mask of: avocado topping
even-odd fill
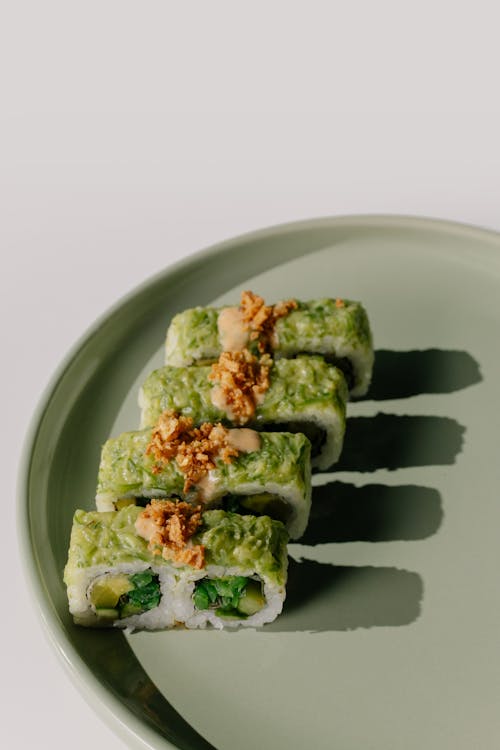
[[[105,575],[97,579],[90,588],[88,594],[91,603],[97,615],[105,620],[121,619],[142,613],[158,606],[161,596],[159,578],[149,570],[139,573],[130,575],[122,574]]]
[[[227,576],[229,577],[215,579],[205,578],[196,583],[193,598],[196,609],[201,610],[213,609],[216,615],[222,617],[232,617],[243,619],[254,614],[263,608],[265,601],[260,583],[246,577],[238,576]]]

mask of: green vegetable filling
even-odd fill
[[[135,615],[141,614],[158,606],[161,596],[159,580],[158,576],[149,571],[129,575],[123,574],[105,575],[95,581],[89,591],[89,598],[98,616],[104,619],[121,619]]]
[[[229,577],[214,579],[206,578],[196,582],[193,598],[196,609],[201,610],[213,609],[218,617],[235,617],[241,619],[252,615],[262,609],[265,604],[265,600],[260,583],[246,577],[238,576],[229,576]]]

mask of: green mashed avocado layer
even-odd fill
[[[256,406],[255,416],[247,426],[265,429],[265,425],[298,419],[310,415],[327,423],[332,417],[344,423],[348,394],[344,376],[339,369],[326,363],[321,356],[300,356],[294,359],[281,359],[274,362],[270,371],[270,386],[264,393],[262,402]],[[175,367],[167,366],[154,371],[148,377],[141,388],[142,416],[142,426],[154,425],[162,412],[169,409],[190,417],[198,424],[207,421],[228,423],[227,414],[212,404],[212,393],[217,384],[209,380],[211,366],[189,367]]]
[[[337,349],[351,349],[369,353],[373,349],[372,337],[368,317],[362,305],[356,301],[345,299],[340,307],[332,297],[308,301],[297,301],[297,308],[277,321],[275,329],[278,342],[274,349],[274,356],[279,357],[290,357],[300,353],[324,353],[326,342],[331,350],[331,354],[335,355]],[[221,351],[217,321],[221,308],[205,307],[198,307],[184,311],[174,317],[167,333],[166,346],[166,362],[171,365],[180,366],[216,360]]]
[[[242,570],[252,570],[262,579],[281,585],[285,585],[287,556],[286,549],[288,538],[285,528],[281,523],[266,516],[243,516],[218,510],[203,512],[201,529],[192,537],[192,543],[204,545],[206,564],[227,567],[238,567]],[[123,563],[144,562],[156,567],[166,566],[174,570],[172,564],[148,550],[147,542],[136,532],[135,522],[142,509],[137,506],[128,506],[118,511],[101,513],[94,511],[88,512],[77,510],[74,517],[67,563],[63,579],[68,586],[75,583],[80,570],[96,566],[111,568]],[[183,571],[176,567],[175,571]]]
[[[325,298],[306,302],[297,301],[297,309],[292,311],[285,317],[278,319],[275,330],[278,338],[278,343],[274,353],[286,356],[302,351],[322,351],[321,342],[326,338],[331,338],[337,340],[354,349],[368,349],[372,347],[372,338],[368,318],[366,312],[361,304],[355,301],[344,299],[342,306],[338,306],[335,299]]]
[[[136,519],[143,509],[137,506],[128,506],[119,511],[104,512],[77,510],[74,514],[67,565],[65,569],[64,580],[67,585],[72,583],[72,574],[84,568],[96,566],[105,566],[111,568],[124,563],[144,562],[149,564],[162,565],[162,558],[149,552],[146,540],[139,536],[135,528]]]
[[[215,469],[210,472],[211,485],[214,489],[214,499],[229,494],[245,494],[252,490],[241,491],[241,485],[258,485],[270,483],[283,489],[284,495],[291,485],[295,491],[307,498],[310,494],[310,442],[304,435],[285,433],[260,433],[260,450],[241,453],[229,463],[218,460]],[[152,455],[146,455],[146,449],[151,437],[151,428],[140,431],[125,433],[106,442],[102,451],[98,479],[97,494],[109,497],[116,501],[122,497],[133,497],[155,496],[155,491],[167,496],[184,497],[183,487],[185,478],[174,459],[159,466]]]

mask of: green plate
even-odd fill
[[[497,750],[500,740],[500,497],[499,425],[500,236],[478,229],[429,220],[377,217],[345,217],[282,226],[238,238],[201,253],[155,277],[120,302],[76,345],[55,377],[36,414],[28,438],[19,483],[20,527],[26,565],[42,618],[73,679],[91,704],[132,747],[235,750],[279,749],[462,750]],[[314,474],[313,516],[302,543],[292,545],[288,596],[283,616],[263,630],[140,633],[132,635],[75,628],[68,615],[62,574],[74,508],[92,508],[100,446],[110,434],[138,426],[137,390],[146,373],[163,362],[163,337],[172,314],[195,304],[235,302],[247,287],[268,298],[339,296],[362,300],[371,318],[377,354],[373,385],[367,399],[350,404],[345,451],[336,472]]]

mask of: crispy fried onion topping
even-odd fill
[[[274,305],[266,305],[264,299],[250,291],[243,291],[241,296],[240,309],[242,313],[243,322],[249,330],[251,340],[258,340],[258,348],[261,353],[268,351],[272,346],[272,341],[276,322],[279,318],[284,317],[292,310],[297,308],[297,302],[293,300],[281,301]]]
[[[188,491],[192,486],[197,484],[209,471],[215,468],[215,461],[218,457],[225,463],[230,463],[233,457],[238,456],[238,450],[230,444],[228,437],[229,431],[221,424],[204,423],[198,428],[193,427],[193,418],[180,416],[172,410],[167,410],[160,415],[158,422],[152,433],[151,439],[146,449],[146,454],[152,454],[158,463],[152,470],[155,474],[161,472],[163,464],[174,459],[185,476],[184,492]]]
[[[241,425],[246,423],[253,418],[257,404],[270,385],[269,372],[272,365],[272,360],[269,354],[264,354],[259,358],[251,354],[247,348],[237,352],[225,352],[220,355],[218,362],[213,364],[209,376],[209,380],[215,382],[220,390],[224,406],[230,413],[231,417],[236,423]]]
[[[135,526],[139,535],[148,541],[148,547],[155,555],[161,555],[166,560],[200,569],[204,567],[205,559],[205,546],[192,544],[191,537],[195,534],[202,522],[202,505],[193,506],[185,502],[176,502],[169,500],[153,499],[146,507],[137,518]]]

